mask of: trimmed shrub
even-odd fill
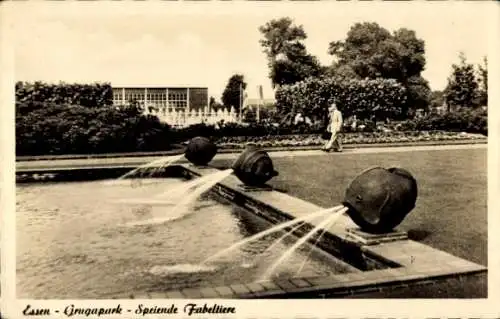
[[[324,78],[310,78],[292,85],[281,86],[276,93],[277,106],[282,114],[295,114],[300,112],[316,121],[323,121],[330,104],[335,101],[345,117],[356,115],[358,119],[370,119],[401,118],[406,115],[404,110],[407,97],[405,88],[395,80],[389,79],[366,79],[362,80],[322,77]]]
[[[34,110],[26,114],[16,114],[16,155],[23,155],[76,154],[109,153],[118,152],[151,151],[166,150],[170,149],[170,129],[168,125],[160,123],[157,117],[142,115],[138,109],[134,107],[117,108],[113,107],[99,108],[92,108],[76,105],[63,105],[45,104],[45,107]]]
[[[85,107],[100,107],[111,106],[113,102],[112,86],[108,83],[100,84],[101,83],[89,84],[69,84],[65,83],[53,84],[48,84],[41,82],[36,82],[32,83],[26,82],[17,82],[15,87],[16,101],[16,111],[23,113],[28,112],[41,107],[46,103],[50,104],[69,105],[79,105]]]
[[[443,114],[430,114],[423,117],[405,121],[400,125],[399,130],[416,130],[429,131],[436,130],[460,132],[478,133],[486,135],[488,134],[487,122],[488,118],[487,111],[481,108],[471,109],[473,108],[461,108],[461,109]]]
[[[293,125],[286,121],[281,124],[266,121],[251,124],[221,123],[216,125],[198,124],[183,128],[172,128],[167,124],[161,123],[156,116],[144,115],[137,105],[112,107],[111,87],[107,85],[48,85],[40,83],[28,84],[19,82],[16,87],[16,155],[80,154],[170,150],[173,144],[184,142],[196,136],[203,136],[211,138],[227,148],[238,148],[247,143],[259,144],[264,147],[279,146],[296,146],[319,145],[325,142],[318,136],[324,129],[321,119],[311,126],[303,124]],[[336,82],[332,79],[310,79],[292,86],[285,86],[278,89],[277,98],[282,111],[301,111],[312,119],[325,109],[333,97],[338,99],[339,106],[344,106],[345,118],[354,113],[359,117],[358,129],[363,126],[362,132],[351,133],[345,129],[345,143],[365,143],[398,142],[421,140],[444,140],[457,138],[457,134],[430,133],[416,131],[454,131],[487,134],[487,111],[482,109],[463,109],[442,115],[433,114],[399,123],[394,129],[408,132],[381,132],[372,119],[363,119],[360,115],[368,107],[379,107],[378,115],[392,112],[398,115],[397,104],[404,102],[404,91],[397,83],[387,80],[375,80]]]

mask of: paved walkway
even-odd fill
[[[28,161],[22,161],[16,162],[16,168],[17,172],[44,169],[66,169],[89,168],[131,167],[136,167],[157,160],[164,158],[172,158],[176,156],[152,156],[150,157],[129,157],[107,158],[73,159],[50,160]],[[319,155],[328,156],[342,156],[350,154],[390,153],[401,152],[453,150],[468,149],[486,149],[488,144],[469,144],[465,145],[450,145],[428,146],[377,147],[368,148],[348,149],[341,153],[326,153],[320,150],[281,151],[268,152],[271,158],[284,157],[307,156]],[[220,160],[235,159],[240,153],[223,153],[217,155],[214,160]],[[178,161],[179,163],[187,161],[182,157]]]

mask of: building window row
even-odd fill
[[[193,88],[149,88],[145,89],[135,88],[114,88],[113,93],[113,101],[116,105],[125,104],[131,101],[136,101],[148,107],[153,107],[160,110],[164,109],[180,111],[181,110],[187,110],[188,108],[199,109],[205,107],[208,103],[207,89]]]
[[[176,101],[169,101],[169,107],[172,107],[176,109],[183,109],[187,108],[187,101],[185,100],[183,101],[180,100]]]
[[[132,101],[137,100],[135,101],[140,101],[144,100],[144,93],[125,93],[125,100],[128,101]]]
[[[187,93],[170,93],[168,94],[169,100],[173,101],[178,100],[187,100]]]
[[[148,93],[147,96],[147,100],[150,101],[166,101],[167,97],[168,96],[164,93]]]

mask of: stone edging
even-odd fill
[[[109,158],[132,157],[168,156],[175,156],[183,153],[185,149],[178,149],[178,150],[154,152],[117,153],[103,154],[86,154],[64,155],[52,155],[30,156],[16,156],[16,162],[27,161],[61,160],[66,159],[86,159]],[[408,142],[380,143],[356,144],[344,144],[344,149],[370,148],[383,147],[400,147],[423,146],[456,145],[479,144],[487,144],[487,138],[481,138],[479,139],[460,139],[454,140],[432,141]],[[310,146],[287,146],[265,147],[266,151],[289,151],[312,150],[320,149],[322,145],[314,145]],[[244,144],[239,148],[220,148],[217,153],[237,153],[241,152],[246,144]]]
[[[141,295],[127,295],[122,298],[141,299],[182,299],[186,298],[195,299],[246,299],[277,298],[282,299],[297,298],[340,297],[351,297],[368,293],[374,293],[382,295],[386,292],[402,288],[439,284],[446,280],[458,280],[462,281],[472,276],[482,275],[483,271],[471,268],[468,273],[460,273],[460,271],[467,271],[467,268],[444,269],[437,266],[435,269],[429,269],[413,273],[392,269],[379,270],[362,273],[354,273],[321,277],[307,277],[248,283],[244,284],[234,284],[225,286],[188,288],[163,292],[151,292]],[[122,299],[121,295],[112,299]]]

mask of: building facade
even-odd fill
[[[144,113],[153,115],[158,117],[160,121],[165,122],[176,127],[182,127],[204,122],[208,124],[215,124],[221,121],[228,122],[234,122],[238,121],[237,113],[233,110],[217,111],[211,110],[209,105],[208,88],[198,87],[113,87],[113,104],[118,106],[128,104],[133,101],[137,102],[144,107]]]
[[[135,100],[147,109],[155,109],[159,112],[180,111],[188,112],[192,110],[205,110],[208,106],[209,102],[208,95],[208,88],[198,87],[113,87],[113,103],[116,105],[123,105]]]

